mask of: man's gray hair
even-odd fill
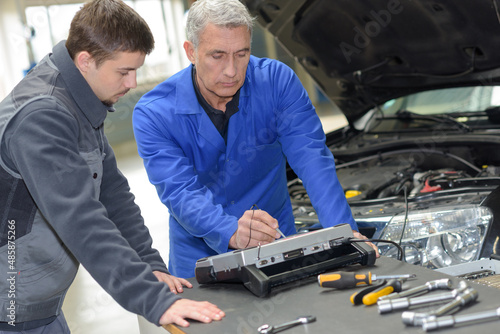
[[[197,48],[199,44],[199,39],[200,35],[208,24],[211,23],[217,26],[222,27],[233,28],[242,26],[246,26],[252,36],[253,24],[254,20],[245,6],[238,0],[198,0],[194,2],[189,10],[186,25],[186,30],[187,40],[193,43],[194,47]]]

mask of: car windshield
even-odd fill
[[[500,128],[500,86],[474,86],[434,90],[417,93],[387,101],[377,109],[365,131],[369,133],[384,133],[419,132],[438,129],[440,130],[469,132],[482,129]]]
[[[473,87],[468,87],[452,88],[422,92],[391,100],[387,102],[381,107],[384,115],[394,115],[401,110],[406,110],[421,115],[430,115],[450,113],[471,112],[477,111],[481,112],[493,106],[500,106],[500,86],[477,86]]]

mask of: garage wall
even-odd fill
[[[24,29],[19,18],[17,7],[16,0],[1,0],[0,3],[0,88],[0,99],[3,99],[14,86],[23,76],[23,70],[29,68],[29,62],[28,53],[26,45],[26,40],[24,36]]]

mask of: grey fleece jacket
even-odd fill
[[[98,283],[124,308],[157,324],[162,314],[180,297],[170,292],[167,285],[158,281],[152,272],[156,270],[168,272],[160,255],[152,246],[152,240],[124,176],[118,170],[114,154],[103,132],[103,124],[109,108],[101,103],[70,58],[63,41],[54,47],[53,52],[28,74],[0,104],[0,261],[0,321],[23,322],[46,318],[59,314],[65,294],[76,274],[80,262]],[[16,309],[8,311],[13,304]],[[14,294],[7,293],[13,288]]]

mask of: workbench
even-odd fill
[[[409,327],[403,324],[401,317],[402,311],[380,314],[377,305],[367,306],[363,305],[355,306],[350,302],[350,296],[355,292],[360,291],[361,287],[343,290],[323,288],[318,285],[316,276],[274,287],[270,294],[263,298],[256,297],[240,283],[220,283],[205,285],[199,285],[194,278],[189,280],[193,283],[193,289],[186,289],[182,296],[186,298],[201,301],[207,300],[215,304],[225,312],[226,316],[223,320],[205,324],[190,320],[190,327],[184,328],[175,326],[157,327],[139,317],[139,326],[142,334],[165,334],[169,332],[175,334],[189,333],[220,334],[258,334],[257,328],[263,324],[278,325],[295,319],[302,315],[313,315],[318,320],[306,325],[299,325],[281,332],[285,334],[311,333],[347,333],[352,334],[399,333],[403,334],[423,333],[422,327]],[[368,270],[377,275],[404,274],[417,274],[416,278],[404,282],[404,290],[423,284],[429,281],[444,278],[451,278],[456,287],[461,279],[421,267],[407,264],[391,258],[380,257],[372,267],[354,265],[343,268],[342,270],[364,272]],[[470,281],[469,285],[478,291],[478,298],[475,303],[458,311],[455,315],[488,311],[500,308],[500,289],[481,285]],[[500,319],[477,324],[438,330],[428,333],[499,333]],[[446,302],[428,307],[412,308],[411,311],[423,312],[435,309]],[[444,292],[440,290],[427,293],[427,295]]]

